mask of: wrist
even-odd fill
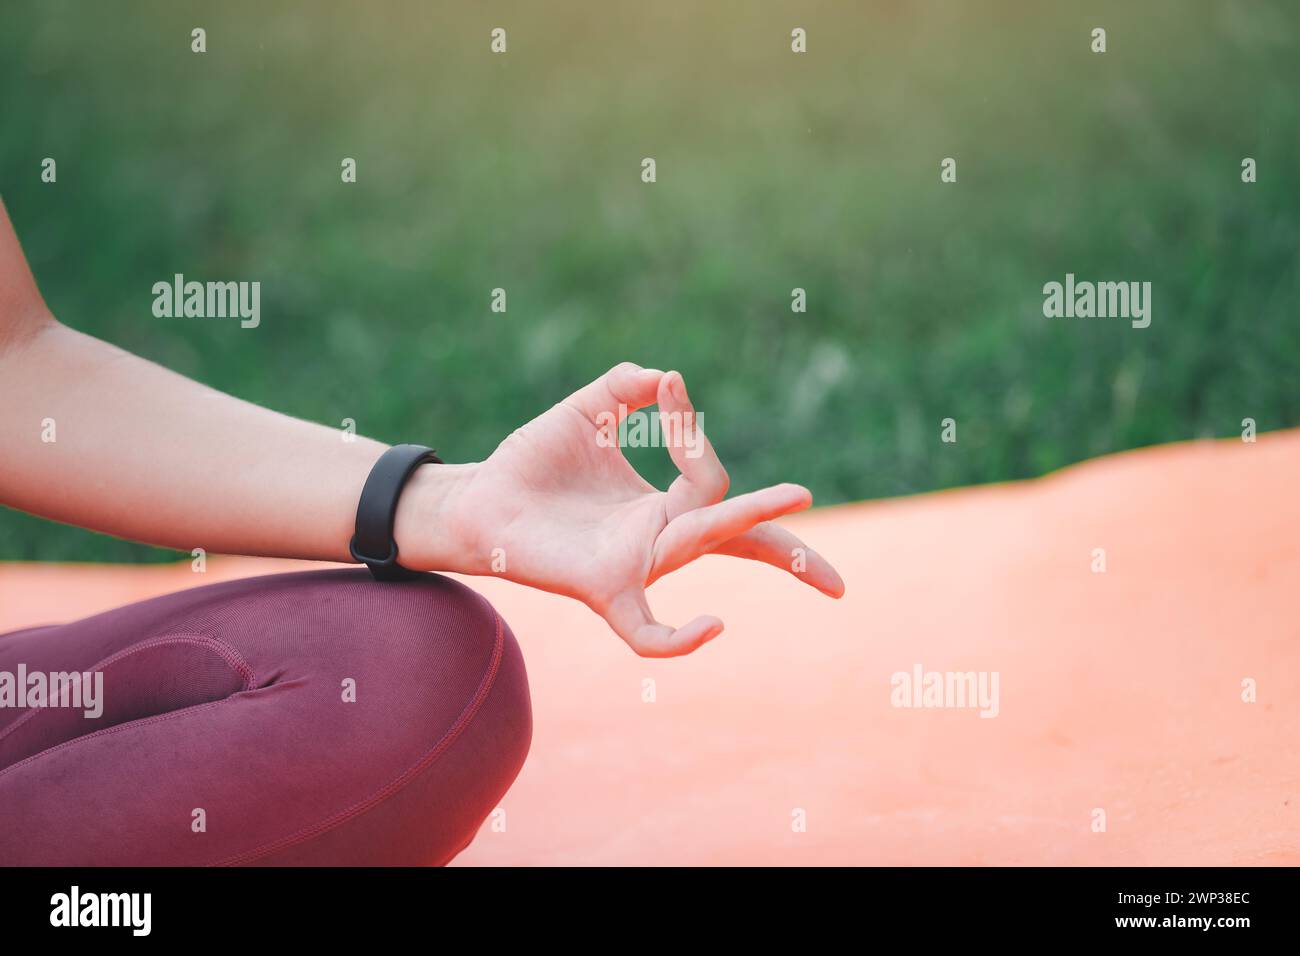
[[[394,537],[398,550],[398,563],[410,570],[476,574],[475,547],[468,517],[458,504],[461,493],[477,472],[479,463],[462,464],[426,464],[416,469],[407,482],[399,499],[394,522]]]

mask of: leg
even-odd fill
[[[0,709],[0,865],[442,864],[465,846],[512,782],[527,754],[532,719],[522,657],[509,629],[485,600],[459,583],[432,574],[411,582],[376,585],[364,571],[338,570],[272,576],[207,586],[140,603],[65,625],[32,629],[0,637],[0,671],[103,671],[104,711],[97,720],[69,708]],[[195,833],[199,809],[207,828]]]

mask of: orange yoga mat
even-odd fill
[[[1227,441],[1162,446],[1091,461],[1039,480],[816,510],[787,523],[839,566],[849,589],[843,601],[830,601],[763,565],[708,558],[656,584],[650,598],[661,619],[679,623],[706,611],[726,620],[726,633],[691,657],[667,661],[639,660],[582,605],[492,579],[472,579],[511,624],[526,654],[533,689],[535,732],[531,755],[515,785],[458,864],[1298,864],[1300,853],[1300,431],[1263,434],[1255,444]],[[301,568],[299,563],[217,558],[198,576],[188,568],[0,564],[0,629],[66,620],[164,592],[227,578]],[[899,707],[893,677],[920,672],[998,674],[997,716],[981,717],[976,707]]]

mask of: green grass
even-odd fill
[[[300,416],[392,440],[428,441],[454,461],[484,457],[507,432],[620,359],[682,370],[738,492],[788,478],[808,484],[821,504],[1037,475],[1088,457],[1152,443],[1238,433],[1246,416],[1267,430],[1300,424],[1299,355],[1300,8],[1291,2],[927,3],[542,3],[217,4],[7,2],[0,18],[0,187],[50,306],[63,321],[234,394]],[[1043,319],[1041,286],[1071,271],[1082,278],[1152,281],[1153,325]],[[262,280],[262,325],[152,317],[150,286],[178,271],[190,278]],[[171,554],[0,511],[0,559],[163,560]],[[638,450],[632,460],[661,486],[672,477],[666,455]],[[489,29],[508,29],[509,53],[489,54]],[[58,159],[58,185],[39,183],[42,157]],[[791,27],[808,29],[809,53],[789,52]],[[189,52],[191,27],[207,28],[209,53]],[[358,159],[359,183],[340,183],[341,157]],[[1240,183],[1241,157],[1259,161],[1259,183]],[[939,183],[939,161],[957,158],[958,183]],[[1108,29],[1108,53],[1089,52],[1092,27]],[[489,312],[489,291],[507,288],[509,312]],[[808,313],[789,311],[792,287],[808,289]],[[942,418],[958,420],[958,444],[939,442]],[[643,156],[657,159],[658,183],[639,181]]]

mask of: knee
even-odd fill
[[[502,798],[523,765],[531,740],[531,703],[522,653],[508,626],[484,598],[458,582],[431,574],[412,581],[376,584],[363,572],[329,572],[331,585],[318,591],[320,601],[329,602],[333,624],[329,646],[316,647],[310,667],[333,673],[321,686],[339,688],[334,679],[353,680],[355,703],[328,711],[345,716],[318,730],[331,736],[338,756],[348,763],[350,816],[309,842],[267,862],[312,862],[415,865],[445,862],[462,849]]]
[[[422,864],[445,864],[471,842],[484,820],[498,807],[522,768],[531,745],[532,725],[531,700],[523,655],[509,626],[484,598],[462,585],[444,578],[435,578],[437,586],[428,585],[430,598],[446,613],[448,605],[456,607],[452,614],[465,622],[463,626],[491,649],[485,668],[471,667],[454,698],[462,703],[454,722],[439,721],[425,733],[428,748],[421,770],[410,780],[405,802],[408,825],[401,826],[404,840],[416,842],[415,852],[404,861]]]
[[[522,651],[508,625],[485,598],[460,583],[438,575],[427,575],[417,580],[390,587],[384,598],[388,623],[373,635],[391,671],[385,678],[394,694],[407,694],[419,702],[424,719],[401,733],[408,733],[419,747],[439,748],[439,756],[458,744],[461,738],[471,739],[480,764],[501,763],[496,772],[516,773],[531,740],[531,702]]]

